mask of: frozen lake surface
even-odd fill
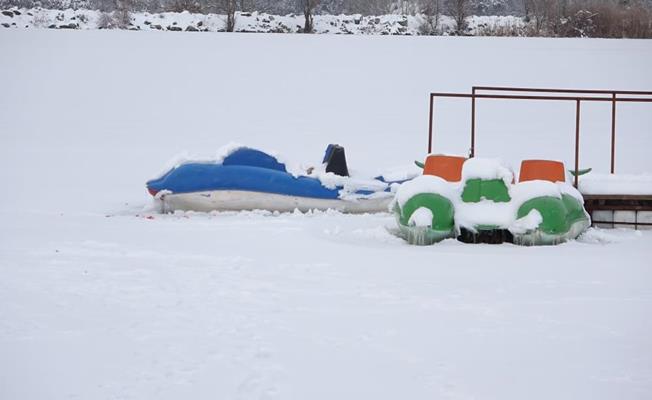
[[[577,241],[554,247],[527,248],[510,245],[465,245],[452,240],[426,248],[411,247],[387,232],[395,225],[390,214],[349,216],[333,212],[276,215],[262,212],[162,215],[150,212],[144,182],[158,173],[167,160],[181,152],[209,156],[229,140],[274,149],[307,165],[318,162],[327,142],[345,145],[351,169],[372,171],[408,164],[425,156],[429,91],[468,91],[473,84],[651,90],[652,41],[471,38],[418,38],[275,35],[175,34],[156,32],[21,30],[0,30],[0,178],[4,184],[0,206],[0,398],[15,399],[439,399],[647,399],[652,393],[652,235],[648,232],[590,230]],[[478,107],[478,155],[502,158],[516,167],[522,158],[552,157],[572,163],[575,109],[567,104],[542,105],[481,103]],[[652,114],[644,106],[626,105],[619,109],[618,171],[651,174]],[[587,105],[583,120],[582,166],[608,172],[609,105]],[[468,102],[441,103],[436,150],[465,155],[468,148]]]

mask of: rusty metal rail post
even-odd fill
[[[429,108],[429,132],[428,149],[428,153],[429,155],[432,151],[432,146],[433,124],[433,117],[434,99],[435,95],[431,93],[430,95]]]
[[[469,158],[473,158],[475,154],[475,133],[476,125],[475,121],[476,115],[476,91],[475,87],[472,88],[471,107],[471,144]]]
[[[616,99],[617,93],[613,91],[612,96],[612,110],[611,133],[611,168],[610,170],[611,174],[615,174],[615,155],[616,133]]]
[[[580,118],[581,100],[577,98],[576,103],[576,121],[575,144],[575,164],[574,171],[575,169],[574,180],[574,187],[578,189],[579,169],[579,157],[580,135]]]

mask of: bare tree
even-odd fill
[[[420,11],[424,18],[423,23],[419,26],[419,30],[422,35],[434,35],[437,31],[439,23],[441,12],[441,0],[420,0]]]
[[[410,13],[410,0],[398,0],[398,8],[399,14],[404,15],[406,15]]]
[[[543,4],[543,0],[526,0],[529,5],[530,12],[534,20],[534,34],[539,35],[545,23],[545,14],[544,10],[545,8]]]
[[[134,0],[116,0],[116,9],[113,14],[114,24],[119,28],[124,29],[128,28],[131,24],[131,11],[133,11],[134,5]]]
[[[558,22],[560,8],[557,0],[529,0],[531,14],[534,19],[534,29],[536,35],[540,35],[544,29],[546,34],[552,34],[551,30],[557,30],[553,27]]]
[[[191,0],[175,0],[170,2],[166,8],[166,10],[173,12],[180,12],[187,11],[191,13],[202,13],[203,11],[202,7],[199,1]]]
[[[530,21],[530,6],[531,0],[522,0],[523,8],[525,17],[525,21],[528,22]]]
[[[97,29],[114,29],[116,26],[115,20],[112,14],[104,11],[99,11],[99,17],[97,21]],[[34,20],[35,26],[40,27],[46,27],[50,24],[47,19],[42,19],[41,14],[36,16]],[[47,25],[41,22],[42,21],[46,21]]]
[[[320,0],[298,0],[298,5],[300,9],[303,13],[305,18],[305,22],[303,32],[306,33],[312,33],[314,28],[314,24],[313,13],[315,8],[319,4]]]
[[[227,21],[226,19],[225,30],[228,32],[233,32],[235,28],[236,18],[237,0],[222,0],[224,9],[226,12]]]
[[[467,27],[467,22],[466,20],[470,13],[470,0],[451,0],[449,4],[449,11],[454,20],[456,24],[456,30],[455,30],[457,34],[463,34]]]

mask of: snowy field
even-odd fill
[[[327,143],[345,145],[351,169],[375,171],[408,165],[425,154],[427,125],[427,100],[429,91],[468,91],[473,84],[652,90],[652,41],[262,35],[108,31],[4,30],[0,30],[0,179],[4,184],[0,206],[0,399],[648,399],[652,394],[652,238],[651,232],[589,230],[580,240],[555,247],[526,248],[509,245],[466,245],[452,241],[425,248],[410,247],[386,231],[394,225],[390,214],[351,216],[334,213],[284,214],[248,213],[160,215],[152,212],[143,184],[179,152],[208,157],[229,140],[269,148],[307,165],[318,162]],[[478,105],[478,155],[500,157],[516,167],[522,158],[553,157],[572,165],[575,109],[569,104],[482,103]],[[619,109],[618,172],[651,174],[652,112],[646,106],[624,105]],[[587,105],[583,113],[582,165],[603,174],[609,168],[609,105]],[[465,155],[468,148],[468,102],[452,101],[439,105],[435,150]]]

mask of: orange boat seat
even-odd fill
[[[462,171],[462,167],[467,158],[462,157],[441,155],[429,155],[426,160],[423,173],[425,175],[432,175],[440,177],[449,182],[457,182],[461,181]]]
[[[543,180],[553,182],[565,182],[565,178],[566,176],[563,162],[547,160],[523,160],[521,164],[519,176],[519,182],[523,182],[535,180]]]

